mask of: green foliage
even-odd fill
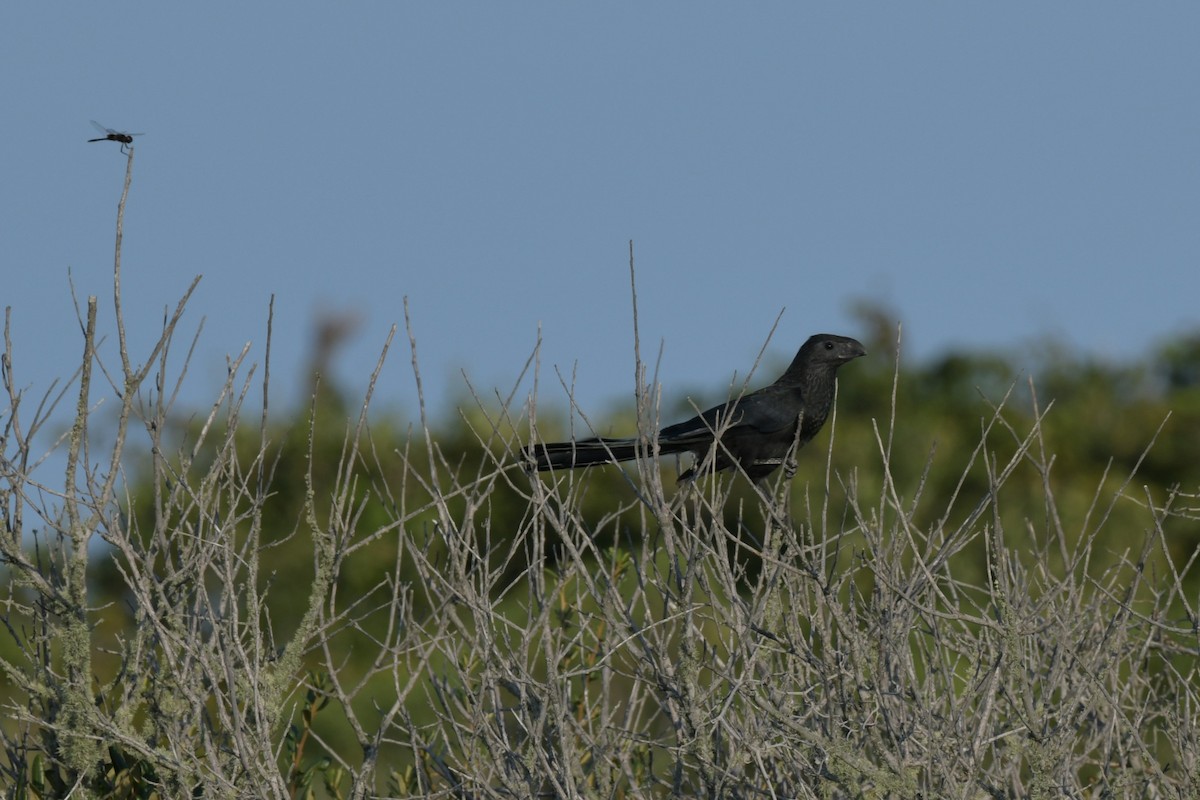
[[[1115,531],[1135,528],[1145,502],[1164,503],[1172,492],[1200,490],[1200,388],[1187,382],[1200,357],[1192,339],[1164,347],[1146,366],[1105,365],[1054,355],[1035,376],[1025,378],[1012,360],[995,355],[952,354],[930,364],[902,367],[896,384],[899,424],[890,430],[886,459],[899,493],[911,499],[921,492],[941,497],[977,497],[987,488],[986,454],[1013,444],[1015,429],[1026,428],[1050,408],[1046,445],[1053,455],[1056,513],[1065,519],[1084,520],[1099,497],[1119,493],[1132,474],[1143,493],[1125,493],[1112,511]],[[503,552],[495,544],[530,518],[531,509],[518,477],[493,473],[511,463],[513,445],[529,438],[527,426],[512,424],[502,409],[483,408],[464,397],[459,416],[444,422],[431,434],[439,450],[433,458],[403,419],[375,419],[359,444],[371,457],[353,466],[351,503],[359,507],[356,526],[373,531],[401,521],[419,547],[438,548],[437,507],[442,501],[451,517],[479,523],[489,538],[488,553]],[[302,526],[306,485],[328,486],[346,477],[337,474],[346,444],[345,408],[317,403],[313,417],[281,421],[267,434],[270,496],[263,505],[263,543],[273,546],[272,570],[264,579],[300,584],[311,579],[312,565],[303,541],[294,535]],[[794,491],[797,502],[814,502],[806,488],[823,484],[827,469],[840,476],[855,475],[860,496],[876,496],[884,490],[877,471],[864,469],[882,460],[880,430],[891,414],[894,343],[875,339],[867,344],[874,358],[857,363],[843,378],[837,448],[826,463],[827,433],[804,452]],[[617,544],[640,534],[644,517],[627,464],[568,476],[566,503],[601,544]],[[383,537],[369,554],[340,573],[338,590],[359,597],[377,585],[396,557],[394,542]],[[751,486],[737,484],[723,513],[725,525],[752,532],[757,499]],[[249,464],[260,458],[261,432],[247,428],[236,431],[238,460]],[[287,632],[297,624],[297,605],[279,597],[270,607],[277,630]],[[1196,527],[1175,519],[1167,521],[1181,556],[1198,544]],[[155,512],[145,478],[134,485],[132,514],[145,521]],[[961,522],[972,509],[959,505],[946,516],[917,516],[916,525],[948,527]],[[568,432],[558,416],[542,413],[538,420],[539,436],[551,440]],[[483,505],[475,508],[454,486],[471,481],[487,484]],[[1025,519],[1045,518],[1051,510],[1016,506],[1005,510],[1015,528]],[[514,579],[528,570],[529,562],[517,554],[505,563],[505,579]],[[723,398],[714,395],[677,405],[678,417]],[[104,596],[112,598],[119,579],[114,565],[103,572]],[[621,413],[599,427],[606,430],[632,429],[632,417]],[[189,471],[201,474],[210,467],[214,454],[202,450]],[[316,497],[318,519],[328,518],[330,496]],[[175,431],[180,444],[195,441],[195,430]],[[669,482],[676,469],[667,459],[663,474]],[[1003,402],[1003,414],[991,421],[992,410]],[[403,579],[415,579],[410,565],[404,565]],[[550,531],[551,553],[561,545]],[[1079,530],[1063,532],[1068,538],[1087,534]],[[1104,542],[1104,546],[1119,551],[1119,542]]]
[[[1068,785],[1130,797],[1151,787],[1188,787],[1174,763],[1196,766],[1193,725],[1180,710],[1193,704],[1200,480],[1200,339],[1169,343],[1140,365],[1102,364],[1050,352],[1025,373],[1011,357],[955,353],[933,363],[897,366],[881,327],[866,359],[843,374],[836,421],[801,454],[798,476],[768,493],[735,476],[674,487],[675,463],[634,464],[531,477],[520,472],[513,454],[530,437],[532,408],[495,407],[462,397],[459,414],[428,430],[391,416],[351,419],[337,392],[323,390],[302,416],[246,424],[235,401],[204,418],[156,412],[145,415],[146,461],[124,461],[130,479],[120,496],[84,498],[94,529],[112,545],[72,574],[71,525],[59,524],[33,556],[21,548],[20,504],[32,502],[21,471],[7,471],[4,559],[14,576],[5,608],[7,701],[20,725],[3,728],[11,796],[147,798],[246,790],[290,798],[453,795],[750,796],[900,797],[965,791],[1052,796]],[[537,435],[551,440],[570,428],[563,416],[538,412]],[[620,413],[602,427],[634,429],[636,417]]]
[[[313,730],[313,723],[317,716],[329,703],[330,678],[326,672],[310,672],[304,702],[300,708],[300,720],[288,726],[283,753],[288,772],[287,783],[290,797],[310,800],[315,797],[315,780],[319,777],[328,797],[341,799],[345,796],[343,788],[347,777],[343,768],[334,765],[328,756],[309,756],[306,752]]]

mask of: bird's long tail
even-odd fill
[[[593,438],[584,440],[550,443],[538,443],[522,448],[522,460],[529,470],[544,471],[584,467],[630,460],[642,455],[649,455],[647,447],[639,444],[638,439],[620,438]],[[681,451],[668,443],[659,441],[659,455]]]

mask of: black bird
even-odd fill
[[[773,384],[711,409],[688,420],[662,429],[657,436],[658,454],[694,453],[697,463],[680,476],[681,481],[691,480],[710,461],[716,471],[740,466],[751,480],[761,480],[785,463],[794,450],[810,441],[825,423],[833,403],[836,371],[844,364],[867,353],[862,344],[853,338],[827,334],[812,335],[802,346],[788,368]],[[532,470],[543,471],[590,466],[629,460],[649,453],[649,446],[633,438],[603,438],[554,443],[538,443],[522,449],[523,462]]]

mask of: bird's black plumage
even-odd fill
[[[687,481],[711,459],[713,469],[724,470],[739,465],[752,480],[764,478],[784,463],[793,450],[811,440],[825,423],[833,403],[836,372],[840,366],[867,353],[861,343],[852,338],[828,334],[812,335],[802,346],[786,371],[773,384],[711,409],[688,420],[663,428],[657,436],[657,454],[694,453],[697,464],[679,477]],[[577,441],[534,444],[521,450],[524,462],[532,469],[544,471],[613,463],[651,454],[649,445],[632,438],[593,438]]]

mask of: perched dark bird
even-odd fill
[[[794,450],[810,441],[825,423],[833,404],[836,371],[844,364],[867,353],[862,344],[853,338],[817,333],[805,342],[785,372],[772,384],[715,407],[688,420],[662,429],[657,436],[657,455],[691,452],[696,458],[695,465],[680,476],[680,480],[688,480],[710,465],[718,471],[740,466],[751,480],[761,480],[785,463]],[[583,467],[628,460],[650,454],[649,445],[634,438],[603,438],[554,443],[537,443],[522,449],[523,462],[531,469],[542,471]]]

